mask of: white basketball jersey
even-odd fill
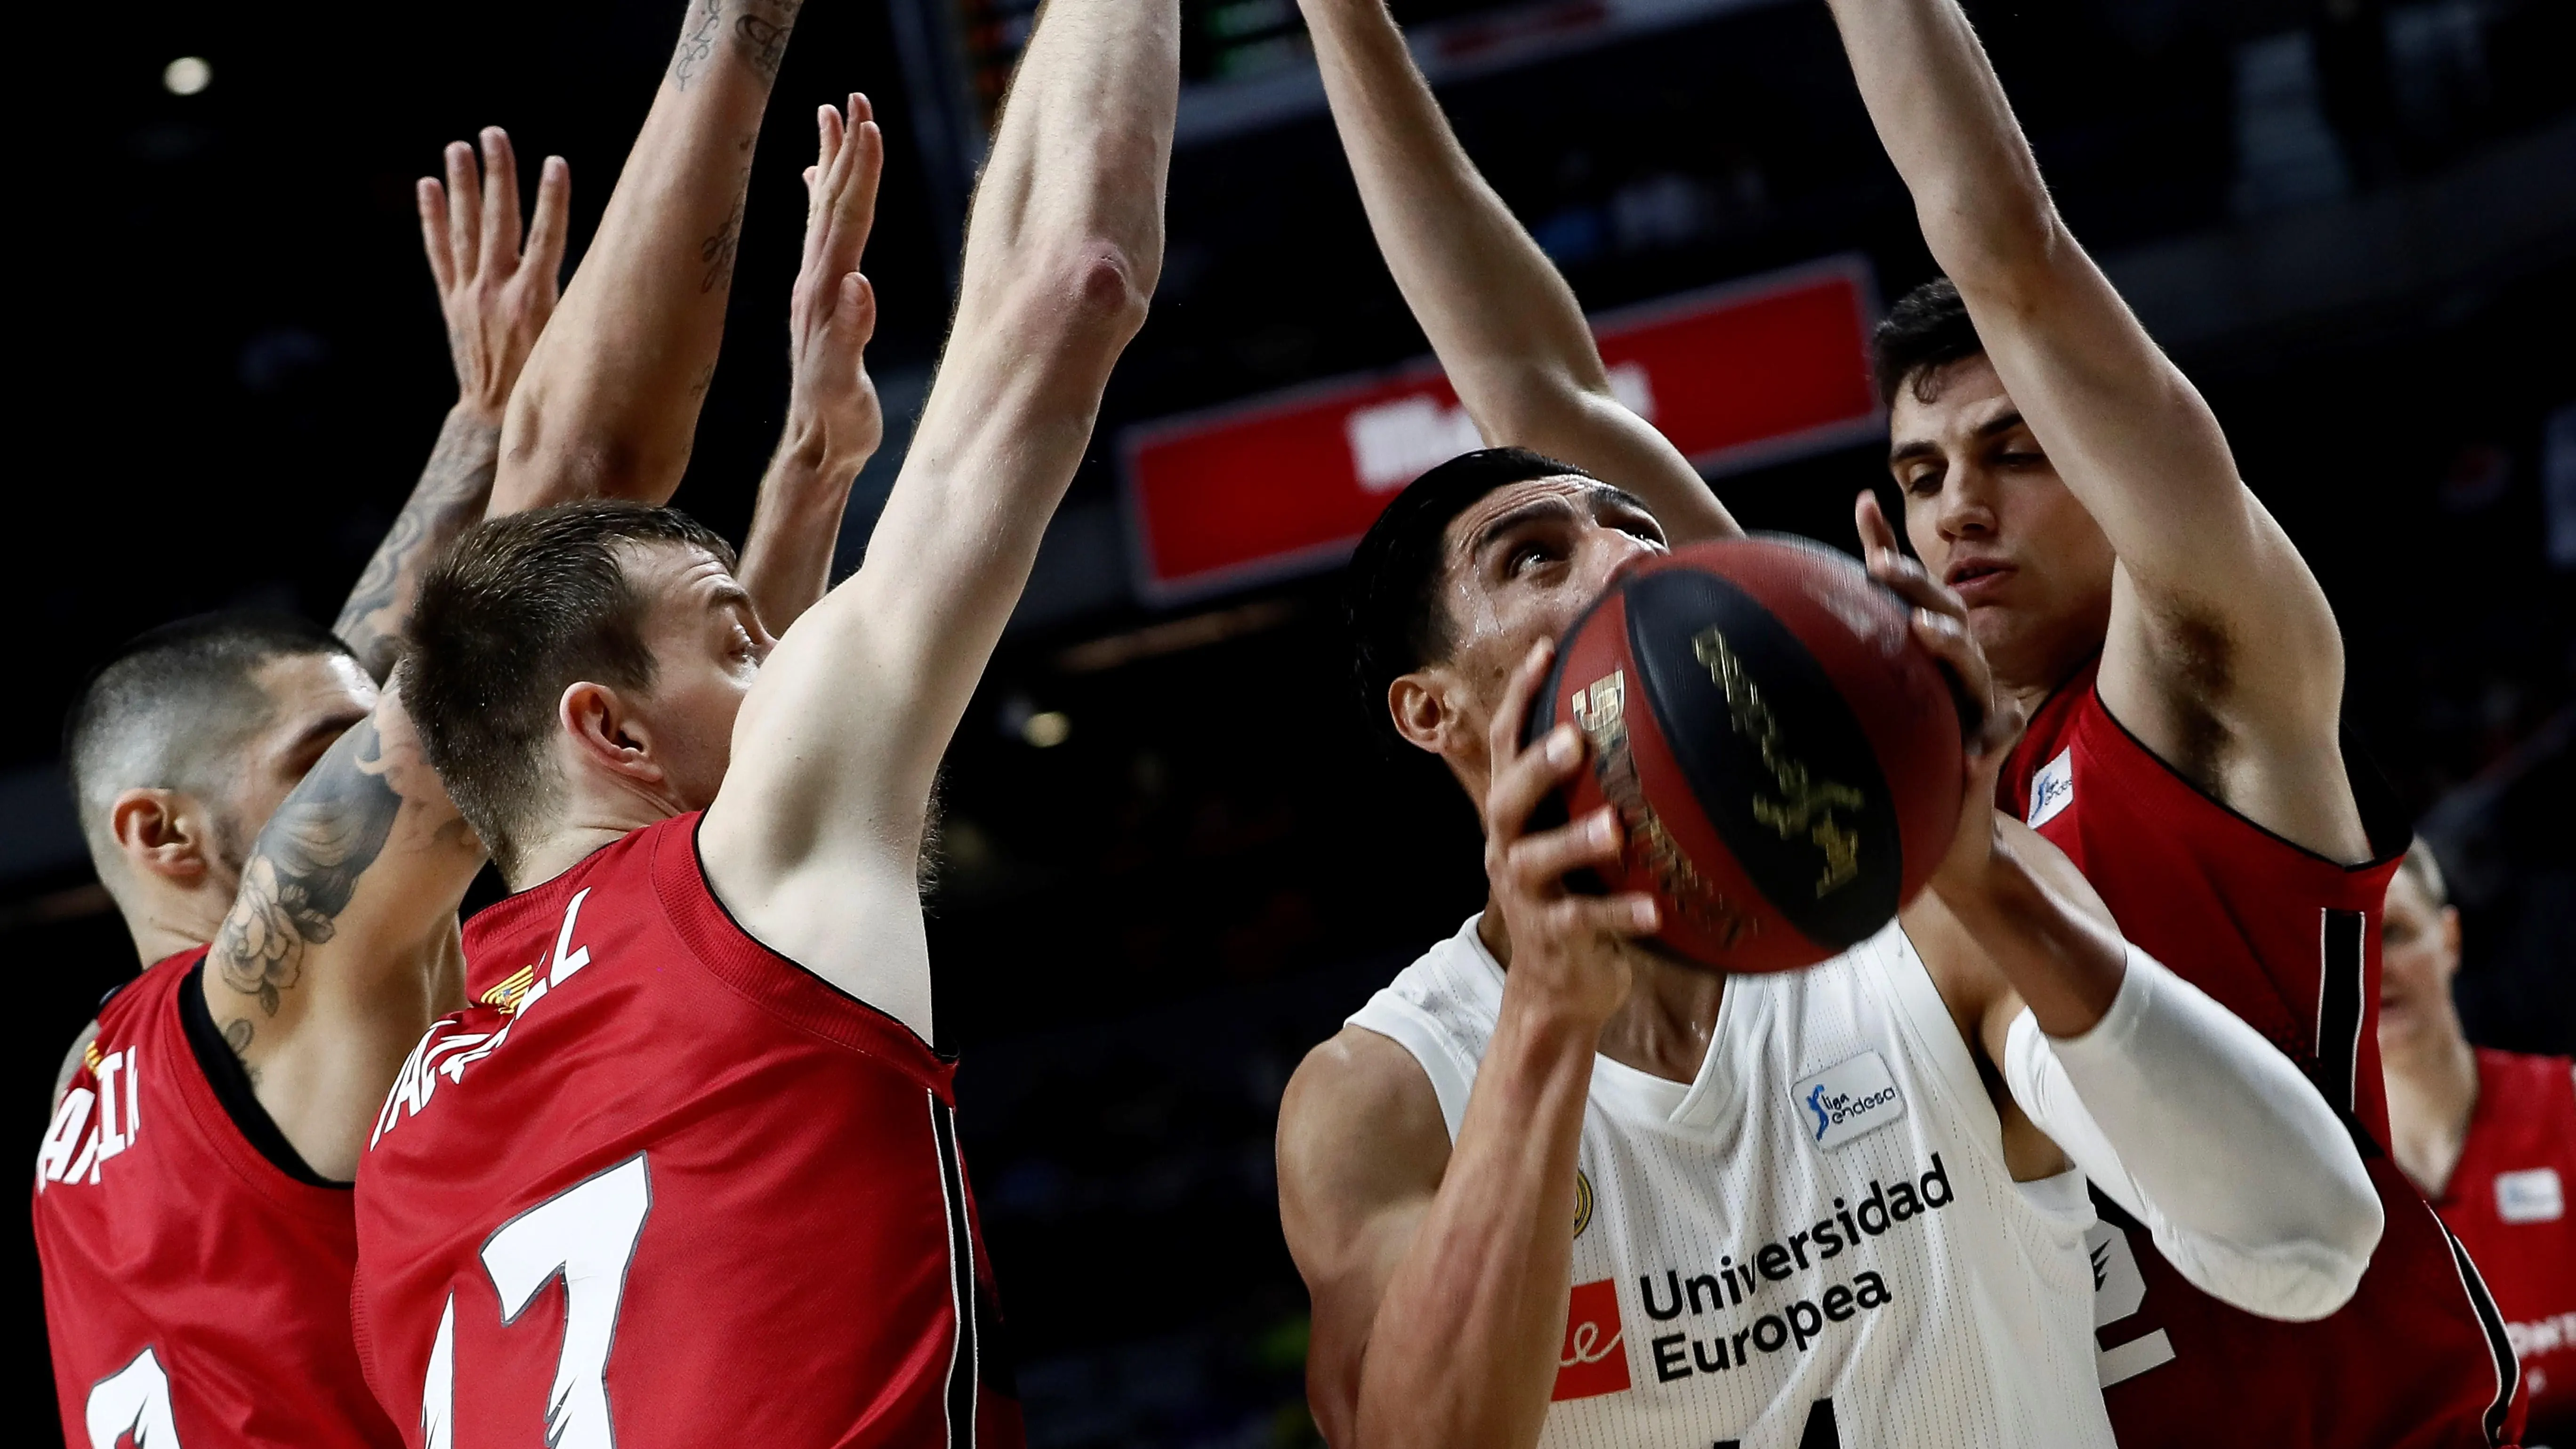
[[[1999,1119],[1957,1030],[1913,947],[1893,924],[1861,946],[1807,971],[1728,979],[1709,1051],[1695,1083],[1672,1083],[1597,1056],[1581,1137],[1571,1312],[1541,1446],[1568,1449],[2087,1449],[2114,1444],[2095,1377],[2094,1271],[2085,1236],[2096,1220],[2079,1173],[2016,1185],[2002,1162]],[[1453,1139],[1501,1006],[1504,976],[1469,920],[1349,1019],[1403,1044],[1430,1077]]]

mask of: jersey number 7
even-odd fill
[[[512,1325],[546,1284],[560,1278],[565,1286],[565,1335],[548,1398],[545,1442],[556,1449],[611,1449],[613,1438],[604,1376],[628,1268],[650,1209],[650,1183],[645,1155],[638,1153],[510,1219],[486,1239],[479,1256],[500,1300],[502,1327]],[[453,1449],[455,1301],[450,1292],[436,1333],[423,1386],[422,1423],[424,1449]]]

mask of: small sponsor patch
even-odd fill
[[[2498,1174],[2495,1183],[2498,1215],[2504,1222],[2515,1224],[2553,1222],[2565,1215],[2563,1182],[2554,1168],[2542,1167]]]
[[[1791,1089],[1792,1100],[1807,1135],[1821,1149],[1836,1149],[1852,1140],[1903,1118],[1906,1106],[1885,1063],[1875,1051],[1867,1051],[1801,1081]]]
[[[2074,788],[2070,745],[2038,770],[2031,779],[2026,824],[2033,828],[2043,825],[2072,803]]]

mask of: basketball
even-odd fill
[[[1764,537],[1687,546],[1621,575],[1567,632],[1526,733],[1531,742],[1569,719],[1591,742],[1589,766],[1562,793],[1570,817],[1613,805],[1625,830],[1624,856],[1603,886],[1653,894],[1664,916],[1656,941],[1689,961],[1730,972],[1774,972],[1810,966],[1875,934],[1926,881],[1952,838],[1963,803],[1961,719],[1947,675],[1911,633],[1908,607],[1849,557],[1821,546]]]

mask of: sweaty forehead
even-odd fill
[[[1451,562],[1463,561],[1494,523],[1522,510],[1545,510],[1555,505],[1570,506],[1581,518],[1595,517],[1604,505],[1627,501],[1627,495],[1596,480],[1576,475],[1561,475],[1509,483],[1490,491],[1451,519],[1444,532],[1444,556]]]
[[[616,546],[622,567],[636,590],[656,602],[679,594],[696,602],[707,602],[699,596],[740,592],[733,574],[723,561],[698,545],[679,541],[640,540],[619,542]]]

